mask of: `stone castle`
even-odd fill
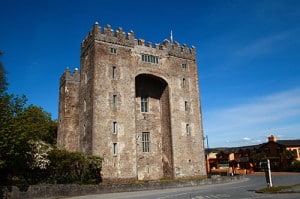
[[[103,157],[102,174],[102,180],[152,180],[164,178],[186,178],[206,175],[203,139],[203,132],[196,59],[196,50],[172,41],[166,40],[161,44],[153,44],[142,39],[135,39],[134,32],[125,33],[121,28],[114,31],[108,24],[104,29],[96,22],[81,45],[80,70],[71,71],[67,69],[60,78],[59,103],[59,121],[57,145],[71,151],[76,151]]]

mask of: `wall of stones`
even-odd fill
[[[64,147],[71,151],[78,151],[78,145],[79,147],[78,138],[78,127],[79,123],[78,118],[79,111],[78,113],[79,98],[78,93],[79,89],[80,79],[79,71],[77,69],[73,72],[68,69],[66,70],[60,79],[59,96],[59,114],[58,118],[59,122],[58,131],[58,137],[57,141],[58,147]]]
[[[134,76],[131,57],[131,49],[127,47],[109,43],[105,43],[101,41],[95,41],[95,46],[94,65],[90,67],[94,67],[93,85],[93,107],[92,130],[92,138],[93,154],[103,157],[103,165],[102,173],[104,180],[112,180],[122,178],[136,178],[136,148],[135,125],[135,101]],[[111,53],[112,48],[116,50],[116,53]]]
[[[163,189],[184,187],[188,187],[206,185],[223,183],[243,180],[245,176],[241,175],[240,176],[228,177],[219,177],[210,178],[202,180],[181,181],[167,182],[154,181],[142,183],[132,184],[131,183],[125,184],[103,185],[78,185],[74,184],[64,185],[34,185],[30,186],[26,192],[22,192],[16,187],[12,187],[11,192],[4,188],[4,194],[8,199],[31,198],[53,198],[66,197],[86,195],[95,194],[99,194],[121,192],[128,192],[135,191],[152,190]]]

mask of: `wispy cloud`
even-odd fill
[[[205,133],[209,135],[211,142],[220,145],[229,145],[222,142],[220,135],[228,141],[237,142],[235,145],[241,144],[244,142],[254,142],[265,141],[265,137],[270,134],[280,134],[284,137],[293,137],[300,134],[300,119],[300,88],[296,88],[294,89],[269,95],[254,99],[251,103],[247,103],[235,106],[236,107],[229,107],[222,109],[209,111],[204,113],[204,125]]]
[[[245,45],[237,51],[234,54],[235,57],[243,57],[247,56],[248,57],[272,53],[281,49],[282,51],[282,45],[279,49],[280,43],[282,41],[288,40],[293,33],[295,31],[283,31],[281,32],[276,32],[278,33],[268,35],[260,38],[256,38],[255,40],[251,41],[249,41],[249,43]]]

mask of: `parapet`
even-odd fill
[[[188,48],[185,43],[181,45],[177,42],[170,42],[169,40],[165,39],[162,44],[154,44],[151,42],[147,42],[143,39],[135,39],[134,31],[127,32],[129,33],[124,32],[122,28],[118,28],[117,30],[113,30],[110,25],[107,25],[103,28],[99,26],[98,22],[96,22],[93,27],[85,38],[81,43],[81,47],[83,51],[95,40],[97,40],[120,45],[126,46],[133,47],[138,45],[156,49],[166,51],[169,55],[189,59],[196,60],[196,50],[194,46]]]
[[[62,75],[60,79],[60,86],[64,84],[64,83],[68,81],[68,82],[72,82],[76,83],[80,82],[80,72],[78,68],[75,68],[74,71],[72,71],[67,67]]]

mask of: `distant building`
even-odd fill
[[[134,32],[125,33],[121,28],[114,30],[108,25],[103,29],[96,23],[81,44],[80,70],[71,71],[67,69],[60,78],[59,103],[59,109],[58,146],[71,151],[78,151],[103,157],[102,176],[103,180],[148,180],[166,178],[180,178],[201,176],[206,175],[201,114],[196,57],[195,47],[189,48],[176,42],[166,40],[161,44],[153,44],[142,39],[135,39]]]
[[[253,172],[253,171],[261,169],[260,166],[260,162],[268,158],[271,162],[271,166],[273,170],[283,170],[292,165],[292,160],[296,159],[296,160],[300,161],[300,140],[277,140],[275,136],[273,135],[268,137],[268,142],[257,145],[253,145],[249,146],[221,148],[210,149],[211,152],[207,154],[207,164],[208,172],[221,172],[228,171],[229,167],[233,168],[235,173],[240,173],[244,174]],[[221,168],[225,166],[223,165],[228,165],[228,168]]]

